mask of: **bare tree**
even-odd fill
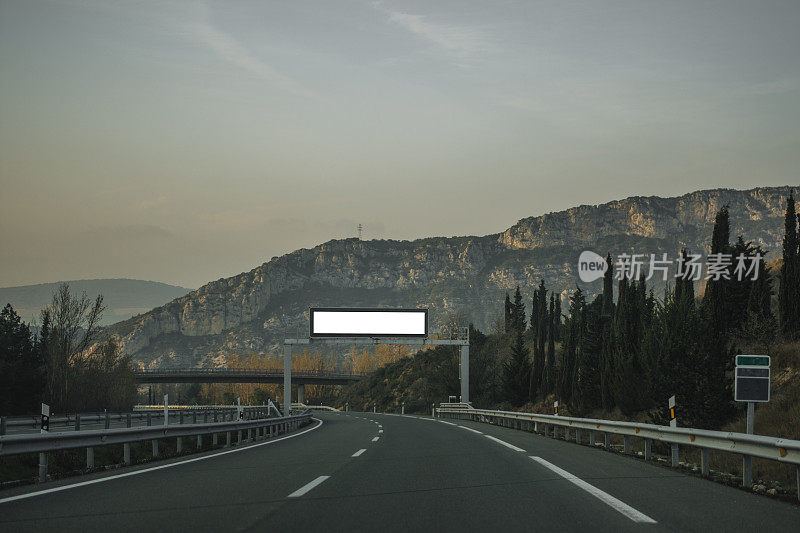
[[[47,379],[46,394],[49,402],[57,408],[64,408],[70,393],[71,369],[76,361],[92,344],[99,328],[99,323],[105,308],[102,295],[98,295],[94,300],[89,299],[84,291],[81,295],[71,293],[68,283],[62,283],[56,291],[49,306],[42,310],[42,322],[50,321],[50,337],[47,341],[48,351],[46,358]]]

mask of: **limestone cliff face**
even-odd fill
[[[771,251],[780,250],[783,231],[783,215],[788,186],[740,191],[722,189],[696,192],[676,198],[633,197],[596,206],[583,206],[522,220],[501,234],[479,237],[430,238],[413,241],[360,241],[352,239],[330,241],[311,249],[301,249],[258,266],[251,271],[230,278],[217,280],[150,312],[112,326],[108,331],[117,335],[125,351],[143,364],[154,366],[217,365],[229,352],[262,353],[278,350],[283,338],[306,331],[308,307],[316,305],[423,306],[431,309],[434,321],[451,312],[459,312],[485,329],[501,315],[504,292],[519,284],[527,297],[542,277],[550,288],[565,293],[576,286],[575,264],[579,251],[589,248],[602,254],[635,251],[644,253],[675,252],[683,246],[698,253],[707,251],[715,214],[724,204],[730,206],[733,237],[740,234]],[[590,285],[589,292],[600,288]]]

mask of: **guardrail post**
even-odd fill
[[[701,472],[703,476],[708,476],[710,472],[710,450],[706,448],[701,448]]]
[[[611,436],[607,431],[604,435],[604,446],[606,450],[610,450],[611,445],[610,440],[611,440]]]
[[[181,454],[183,450],[182,437],[177,437],[176,440],[176,449],[178,454]]]
[[[39,455],[39,482],[45,482],[47,477],[48,467],[48,454],[45,452],[40,452]]]
[[[652,456],[652,439],[646,438],[645,441],[644,456],[645,460],[651,460]]]
[[[595,431],[594,430],[590,430],[589,435],[589,444],[594,447],[596,443],[595,435]]]
[[[199,434],[197,436],[197,449],[201,449],[202,447],[202,436],[203,435]]]
[[[131,463],[131,452],[130,443],[124,443],[123,446],[123,460],[125,465],[130,465]]]
[[[217,433],[213,433],[212,436],[212,447],[217,447],[218,445],[218,435]]]
[[[146,424],[147,426],[151,426],[152,424],[152,419],[151,414],[149,411],[147,414]]]
[[[154,439],[153,441],[152,439],[152,454],[154,458],[158,457],[159,453],[159,447],[158,440]]]
[[[253,439],[252,431],[253,430],[249,429],[247,431],[247,441],[252,441]]]
[[[179,424],[184,424],[184,414],[183,410],[180,410],[179,413]]]
[[[231,445],[231,432],[229,431],[227,432],[226,433],[226,447],[230,447]]]
[[[131,413],[127,413],[126,418],[126,427],[130,428],[132,424],[131,423]]]
[[[90,470],[94,469],[94,449],[91,447],[87,447],[86,450],[86,462],[87,470]]]
[[[630,441],[630,436],[628,435],[624,435],[624,452],[625,454],[629,454],[631,450]]]
[[[679,465],[679,453],[678,444],[673,443],[672,445],[671,443],[671,463],[672,467],[678,467]]]
[[[582,432],[580,428],[577,428],[576,431],[576,443],[581,444],[582,442]]]
[[[75,420],[75,431],[80,431],[81,425],[81,415],[78,413],[76,413]]]
[[[565,426],[564,431],[564,440],[570,441],[570,428],[567,426]]]
[[[238,433],[237,444],[240,445],[241,445],[243,441],[242,436],[242,430],[239,430]]]
[[[105,416],[104,425],[105,429],[110,429],[110,415],[107,410],[106,412],[105,410]]]

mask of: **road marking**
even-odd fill
[[[363,454],[366,450],[367,449],[360,449],[351,456],[352,457],[358,457]]]
[[[628,505],[605,492],[582,480],[572,474],[541,458],[536,456],[530,456],[530,458],[586,491],[635,522],[644,523],[657,523],[655,520]]]
[[[248,450],[281,441],[287,439],[296,437],[319,428],[323,423],[321,419],[312,418],[319,423],[313,427],[291,435],[244,447],[227,450],[212,454],[167,464],[101,478],[52,488],[43,490],[0,499],[0,504],[34,497],[41,495],[58,492],[70,489],[127,477],[163,469],[216,457]]]
[[[440,420],[440,422],[444,423],[449,425],[456,426],[457,424]]]
[[[484,435],[485,437],[505,446],[516,451],[520,452],[524,452],[527,451],[523,449],[506,442],[490,435]]]
[[[378,441],[380,437],[378,436],[374,437],[374,439],[373,437],[372,442],[376,442]]]
[[[378,433],[379,431],[379,433],[383,433],[383,429],[379,429]]]
[[[479,431],[468,427],[458,425],[460,426],[457,426],[468,431],[470,431],[474,433],[480,434],[482,435],[483,433]]]
[[[331,477],[322,475],[310,482],[287,496],[288,498],[292,498],[299,497],[305,494]]]

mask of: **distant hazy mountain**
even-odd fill
[[[78,293],[85,292],[91,299],[102,293],[107,308],[103,316],[102,325],[112,324],[146,312],[188,293],[190,289],[157,282],[128,279],[94,279],[67,281],[72,291]],[[39,318],[40,310],[49,303],[59,283],[47,283],[34,285],[0,288],[0,308],[10,303],[24,321],[29,322]]]
[[[599,205],[584,205],[521,220],[502,233],[484,236],[434,237],[410,241],[338,239],[275,258],[245,273],[212,282],[146,314],[112,326],[109,331],[118,335],[127,353],[147,365],[166,367],[222,364],[229,353],[280,353],[284,338],[307,334],[309,306],[429,307],[432,324],[436,325],[448,312],[459,312],[481,329],[489,329],[502,314],[504,294],[519,284],[530,310],[530,296],[541,278],[565,299],[577,284],[592,294],[602,291],[602,280],[585,285],[577,277],[577,261],[580,251],[590,249],[600,254],[641,253],[669,253],[673,259],[684,246],[694,253],[708,254],[715,214],[722,206],[729,205],[732,241],[740,234],[768,250],[772,257],[780,253],[784,227],[784,212],[790,186],[745,190],[717,189],[694,192],[676,198],[632,197]]]

